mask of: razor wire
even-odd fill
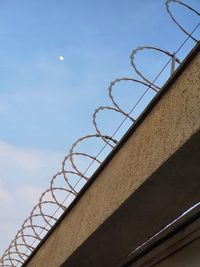
[[[95,167],[93,173],[101,165],[103,160],[99,159],[99,156],[106,147],[108,147],[112,150],[116,146],[120,140],[115,139],[114,136],[126,120],[129,120],[133,125],[137,120],[137,118],[131,115],[134,109],[142,100],[145,94],[150,90],[157,95],[162,88],[155,83],[157,79],[163,71],[169,64],[171,61],[171,71],[169,77],[175,70],[175,64],[181,65],[181,61],[177,58],[176,54],[181,48],[187,40],[191,38],[196,43],[200,42],[192,36],[193,32],[199,27],[199,23],[192,33],[190,33],[179,23],[173,14],[170,9],[170,4],[175,3],[181,5],[198,16],[200,16],[199,12],[181,1],[177,0],[167,0],[165,3],[166,10],[173,21],[183,33],[187,35],[187,39],[183,43],[176,52],[170,52],[154,46],[142,46],[132,50],[130,57],[130,63],[135,72],[141,79],[141,80],[130,77],[126,77],[118,78],[111,82],[108,88],[108,96],[111,101],[111,105],[98,107],[94,112],[92,116],[92,120],[95,131],[93,134],[85,135],[72,144],[68,154],[64,158],[61,165],[61,170],[54,175],[51,179],[49,188],[42,193],[38,203],[33,208],[28,218],[26,218],[21,227],[8,247],[0,260],[0,267],[15,267],[23,264],[41,241],[43,238],[56,223],[60,216],[70,205],[78,195],[82,188],[90,179],[92,175],[86,175],[91,166],[95,163]],[[145,50],[151,50],[163,54],[169,58],[167,63],[152,82],[147,78],[137,66],[135,62],[135,55]],[[117,101],[113,93],[115,85],[124,82],[130,82],[134,84],[140,85],[146,89],[129,113],[123,110],[123,109]],[[122,122],[112,135],[103,134],[99,127],[97,120],[98,114],[104,111],[113,111],[123,116],[124,120]],[[91,141],[94,145],[94,140],[99,140],[103,141],[104,145],[100,151],[95,155],[79,151],[78,147],[86,141]],[[91,161],[88,167],[83,171],[76,161],[77,157],[86,159]],[[61,186],[57,185],[60,180],[64,185]],[[58,211],[60,211],[60,215],[57,215]]]

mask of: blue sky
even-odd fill
[[[92,124],[92,113],[97,106],[109,104],[107,88],[111,80],[120,77],[137,77],[130,65],[130,60],[129,56],[133,48],[146,44],[153,45],[171,51],[176,50],[186,37],[170,19],[164,7],[164,1],[160,0],[100,0],[72,0],[32,0],[0,0],[0,130],[0,212],[3,216],[0,225],[1,236],[0,245],[0,252],[4,250],[11,239],[43,189],[48,186],[49,177],[59,170],[61,160],[68,151],[72,143],[81,136],[94,132]],[[160,58],[151,52],[138,56],[139,65],[149,77],[155,77],[161,67],[166,61],[165,57]],[[199,19],[182,8],[174,6],[172,10],[176,13],[177,18],[190,32],[196,25]],[[132,106],[139,96],[139,92],[127,89],[127,94],[117,89],[116,97],[125,108]],[[117,121],[110,115],[101,118],[102,129],[107,130],[110,134]],[[190,41],[178,55],[183,59],[195,43]],[[184,1],[199,10],[200,6],[199,0]],[[64,56],[64,61],[58,60],[60,55]]]

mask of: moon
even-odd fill
[[[64,61],[64,56],[59,56],[59,60],[62,61]]]

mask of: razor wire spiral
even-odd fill
[[[23,264],[34,250],[37,245],[53,226],[60,216],[56,213],[59,209],[61,215],[69,206],[77,196],[84,185],[90,179],[91,175],[86,175],[86,171],[82,171],[76,161],[77,157],[82,157],[90,160],[91,162],[89,166],[95,162],[98,167],[103,162],[98,157],[99,154],[93,155],[78,150],[79,145],[83,142],[93,140],[102,140],[105,146],[109,146],[111,150],[118,144],[119,140],[114,139],[113,137],[102,133],[99,127],[97,120],[98,114],[104,111],[113,111],[127,119],[133,124],[137,120],[131,114],[131,112],[128,113],[122,109],[115,99],[113,92],[114,88],[118,83],[125,82],[130,82],[135,84],[139,84],[148,90],[151,90],[157,94],[161,88],[153,82],[146,78],[144,74],[140,71],[135,62],[135,57],[136,53],[146,50],[153,50],[170,58],[174,64],[181,64],[181,62],[174,53],[152,46],[143,46],[132,50],[130,57],[130,63],[134,70],[141,79],[142,80],[126,77],[118,78],[111,82],[108,88],[108,96],[112,104],[108,106],[99,106],[94,112],[92,117],[95,133],[87,135],[78,139],[77,141],[73,143],[69,152],[62,161],[61,170],[52,177],[49,188],[43,192],[37,204],[33,208],[28,218],[26,218],[21,228],[17,233],[15,237],[11,242],[9,246],[5,251],[0,262],[0,267],[14,267]],[[195,38],[187,31],[183,27],[177,20],[170,10],[170,3],[177,3],[199,16],[200,16],[200,13],[181,1],[177,0],[167,0],[165,3],[166,9],[169,15],[183,33],[190,37],[195,42],[199,41]],[[55,184],[62,179],[63,186],[59,186]],[[82,181],[82,185],[78,186],[80,181]]]

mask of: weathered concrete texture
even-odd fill
[[[112,159],[92,185],[88,189],[68,215],[59,225],[34,256],[28,264],[28,267],[57,267],[78,247],[94,232],[103,221],[107,218],[167,159],[194,133],[200,128],[200,54],[198,54],[187,67],[171,88],[166,93],[139,127]]]

